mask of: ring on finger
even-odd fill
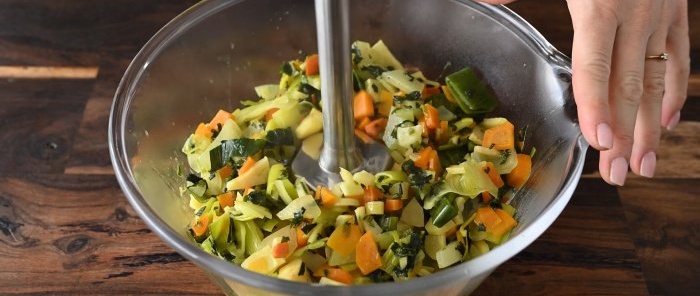
[[[669,58],[669,54],[665,52],[662,53],[658,55],[648,55],[644,58],[648,60],[652,60],[667,61]]]

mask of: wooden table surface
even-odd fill
[[[106,139],[109,108],[117,85],[130,60],[141,46],[164,24],[196,1],[88,0],[1,0],[0,5],[0,294],[220,294],[198,268],[160,241],[142,222],[129,205],[118,186],[110,163]],[[663,133],[656,179],[644,179],[630,175],[626,186],[619,188],[607,185],[597,177],[597,156],[589,151],[586,170],[570,203],[555,223],[536,242],[502,266],[477,290],[476,295],[558,295],[569,294],[608,295],[700,295],[700,152],[700,48],[700,2],[692,0],[690,4],[691,42],[693,62],[689,98],[679,126],[673,131]],[[572,30],[564,0],[524,1],[509,6],[528,20],[558,48],[568,55],[571,50]]]

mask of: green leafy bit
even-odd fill
[[[403,171],[407,174],[410,184],[416,188],[421,188],[430,182],[433,178],[433,176],[420,168],[416,167],[413,161],[409,160],[403,163],[401,167]]]
[[[500,155],[500,164],[502,165],[506,163],[508,159],[511,155],[511,150],[505,149],[507,150],[503,150],[499,151]]]
[[[198,176],[194,174],[190,174],[187,176],[186,187],[187,190],[197,201],[202,202],[206,201],[209,197],[206,194],[206,190],[208,189],[208,185],[206,181]]]
[[[291,222],[291,225],[295,227],[296,226],[303,222],[304,218],[303,216],[306,211],[306,208],[303,207],[293,214],[295,215],[294,216]]]
[[[361,68],[361,70],[366,71],[374,78],[381,76],[381,74],[387,70],[381,67],[374,65],[369,65]]]
[[[294,133],[291,128],[286,128],[282,129],[277,129],[271,130],[267,132],[266,139],[270,144],[275,145],[294,145],[295,138],[294,137]]]

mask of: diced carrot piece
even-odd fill
[[[361,236],[357,244],[356,253],[356,264],[364,276],[376,270],[382,266],[382,262],[377,245],[372,234],[369,232],[367,232]]]
[[[222,110],[219,110],[209,123],[209,127],[216,130],[219,130],[219,125],[223,126],[226,120],[230,119],[230,113],[226,111]]]
[[[485,204],[489,204],[492,198],[492,195],[487,191],[485,191],[481,193],[482,197],[482,202]]]
[[[351,285],[353,283],[353,279],[352,275],[348,272],[340,268],[330,268],[325,270],[325,276],[329,278],[330,279],[343,283],[347,285]]]
[[[308,242],[308,235],[305,233],[303,231],[300,225],[295,227],[296,233],[297,246],[300,247],[298,248],[305,246]]]
[[[191,225],[191,228],[193,232],[195,237],[200,237],[206,234],[208,230],[208,227],[211,222],[212,218],[211,214],[207,213],[205,213],[200,216],[195,218]]]
[[[486,229],[492,234],[497,237],[501,236],[511,229],[517,225],[517,222],[509,213],[502,209],[495,209],[496,215],[500,218],[501,222],[494,227]]]
[[[361,230],[357,224],[351,224],[349,225],[343,225],[339,227],[336,227],[329,237],[326,244],[330,248],[335,252],[343,256],[348,256],[354,251],[358,241],[362,235]]]
[[[482,146],[499,150],[510,149],[514,149],[514,126],[509,122],[505,122],[497,126],[487,129],[484,133],[483,139]]]
[[[197,135],[203,136],[209,138],[211,138],[213,134],[212,130],[210,129],[208,125],[204,123],[200,123],[197,128],[194,134]]]
[[[305,73],[307,76],[319,74],[319,59],[317,54],[312,54],[314,55],[307,56],[305,62]]]
[[[374,103],[372,98],[370,94],[365,90],[361,90],[355,94],[353,101],[354,118],[357,120],[363,117],[370,117],[374,116]]]
[[[255,159],[249,156],[248,156],[246,160],[240,168],[239,167],[238,174],[241,175],[243,174],[249,170],[255,165],[256,161]]]
[[[443,144],[447,142],[449,138],[450,134],[449,126],[447,121],[440,121],[439,128],[440,133],[438,138],[437,141],[439,144]]]
[[[436,175],[440,175],[441,170],[441,166],[438,153],[431,146],[427,146],[418,152],[419,156],[414,163],[417,167],[427,170],[430,170],[436,173]]]
[[[507,174],[506,179],[507,184],[513,188],[518,189],[522,187],[529,178],[531,171],[532,161],[530,156],[526,154],[517,154],[517,164],[515,168],[511,172]]]
[[[377,112],[381,115],[385,117],[388,117],[392,106],[393,106],[393,95],[389,92],[385,90],[381,90],[379,94],[380,101],[377,108]]]
[[[502,222],[502,220],[499,216],[494,210],[494,209],[489,206],[485,206],[477,209],[476,215],[473,220],[478,224],[483,224],[486,228],[487,231],[494,228],[498,224]]]
[[[425,104],[424,107],[424,114],[425,120],[427,127],[431,129],[435,129],[440,127],[440,122],[438,110],[431,105],[429,104]]]
[[[290,246],[289,242],[281,242],[272,246],[272,256],[275,258],[286,258],[290,250],[289,251]]]
[[[392,212],[397,211],[403,208],[403,201],[400,199],[386,199],[384,202],[384,208],[386,212]]]
[[[436,94],[440,93],[440,87],[435,87],[427,85],[423,88],[422,95],[421,93],[422,98],[427,98],[434,94]]]
[[[320,191],[321,203],[322,206],[327,208],[332,206],[337,202],[338,198],[335,194],[325,187],[322,187]]]
[[[218,172],[219,176],[223,179],[225,179],[233,175],[233,169],[231,165],[230,164],[226,164],[225,166],[218,170]]]
[[[504,182],[492,162],[483,162],[481,166],[481,169],[488,175],[490,179],[496,187],[501,188],[504,184]]]
[[[363,141],[363,143],[367,144],[375,142],[374,141],[374,139],[370,136],[363,130],[358,129],[354,129],[354,131],[355,135]]]
[[[388,122],[387,118],[382,117],[374,120],[369,123],[364,127],[364,131],[371,137],[378,140],[382,137]]]
[[[375,186],[374,185],[370,185],[364,189],[364,203],[366,203],[372,201],[377,201],[382,199],[383,195],[381,191]]]
[[[233,207],[234,205],[234,197],[233,192],[229,191],[216,196],[218,201],[221,208],[229,207]]]
[[[414,161],[414,165],[422,169],[427,170],[429,169],[429,165],[430,159],[432,156],[432,152],[433,150],[431,146],[427,146],[419,151],[418,154],[418,158]]]
[[[436,150],[432,150],[431,155],[429,159],[428,166],[429,170],[431,170],[436,173],[435,174],[436,176],[440,176],[441,174],[441,165],[438,153]]]
[[[429,138],[430,136],[430,130],[427,126],[426,122],[424,117],[419,119],[419,124],[420,124],[422,128],[422,132],[421,136],[425,138]]]
[[[266,111],[265,115],[265,119],[266,121],[270,121],[272,119],[275,112],[279,111],[279,108],[275,107],[273,107]]]

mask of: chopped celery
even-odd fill
[[[232,217],[236,220],[242,221],[246,221],[254,219],[266,218],[271,219],[272,215],[269,210],[265,207],[241,200],[236,201],[233,207]]]
[[[424,87],[424,83],[421,83],[420,81],[404,70],[395,70],[391,71],[387,71],[382,73],[379,79],[383,80],[402,91],[406,93],[418,92],[420,93]]]
[[[266,85],[261,85],[257,86],[254,88],[257,95],[264,100],[271,100],[277,97],[278,93],[279,95],[280,88],[278,84],[264,84]]]
[[[384,202],[382,201],[368,201],[370,202],[366,202],[365,206],[367,214],[370,215],[383,215],[384,213]]]
[[[358,172],[353,175],[353,180],[365,186],[369,186],[374,185],[374,175],[364,170],[363,170],[359,172]]]
[[[444,248],[436,253],[436,260],[438,264],[438,268],[445,268],[458,262],[462,260],[462,255],[457,249],[458,241],[453,241]]]
[[[277,217],[282,220],[289,220],[293,219],[295,214],[301,211],[304,218],[310,219],[314,219],[318,217],[321,213],[321,209],[311,195],[306,195],[295,199],[290,203],[283,209],[277,213]]]
[[[426,253],[431,259],[436,260],[437,258],[436,256],[437,252],[445,248],[446,244],[446,238],[444,234],[438,235],[431,235],[429,234],[425,236],[424,248]]]
[[[425,227],[425,221],[423,209],[421,205],[418,202],[416,198],[413,198],[405,207],[401,215],[400,220],[407,224],[411,226],[418,227]]]
[[[286,96],[280,96],[272,100],[264,101],[259,103],[242,109],[237,109],[232,113],[235,118],[236,123],[241,125],[254,119],[263,117],[269,110],[273,108],[277,108],[281,109],[290,107],[298,104]]]
[[[231,219],[228,215],[223,215],[216,218],[209,227],[210,232],[217,250],[222,250],[226,249],[229,241],[229,234]]]
[[[267,180],[267,184],[273,184],[276,180],[284,178],[287,178],[287,174],[285,166],[279,163],[276,163],[271,165],[269,170],[268,173]],[[274,193],[277,189],[273,186],[267,186],[266,191],[267,195],[273,196],[273,191]],[[275,198],[279,194],[274,194]]]

